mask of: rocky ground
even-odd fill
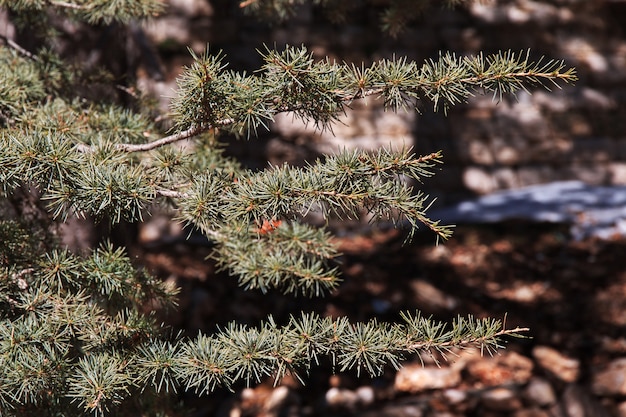
[[[271,380],[252,388],[238,387],[235,393],[219,392],[197,401],[197,416],[368,416],[427,417],[480,416],[555,417],[626,416],[626,261],[626,239],[572,241],[567,226],[522,222],[509,222],[492,225],[459,227],[451,241],[436,246],[431,235],[419,235],[410,245],[403,245],[404,235],[393,229],[339,238],[345,282],[333,295],[323,299],[296,299],[274,293],[266,295],[238,289],[235,279],[215,272],[211,263],[203,258],[211,250],[200,242],[151,241],[149,231],[143,231],[139,256],[147,267],[165,279],[175,280],[182,289],[180,309],[166,320],[193,335],[200,329],[208,332],[233,319],[253,325],[270,313],[279,320],[298,310],[315,311],[334,316],[345,315],[357,321],[376,316],[383,320],[398,320],[398,311],[419,309],[440,319],[449,319],[459,314],[505,318],[508,327],[530,327],[527,339],[507,339],[506,348],[493,358],[474,351],[461,352],[439,366],[427,355],[409,362],[399,371],[388,370],[383,377],[372,380],[349,373],[333,375],[330,365],[324,363],[307,378],[305,387],[290,379],[273,388]]]

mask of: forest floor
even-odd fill
[[[433,386],[425,383],[419,367],[407,367],[421,382],[403,387],[395,370],[389,369],[382,377],[372,380],[349,373],[331,376],[331,365],[323,363],[306,378],[306,387],[288,379],[275,389],[271,380],[253,389],[237,388],[234,393],[219,392],[198,401],[197,415],[244,416],[366,415],[371,416],[462,416],[571,417],[624,415],[626,394],[611,371],[626,351],[626,239],[572,241],[566,226],[523,222],[509,222],[495,225],[458,227],[450,241],[436,245],[431,235],[419,233],[410,244],[404,244],[404,237],[398,230],[375,230],[368,234],[338,238],[344,282],[332,295],[320,299],[295,298],[277,293],[263,294],[238,288],[236,279],[215,271],[214,265],[205,258],[211,249],[182,243],[144,248],[139,258],[150,270],[166,279],[174,279],[182,289],[179,309],[165,319],[191,336],[199,331],[210,332],[232,320],[255,326],[270,313],[279,322],[300,311],[313,311],[332,316],[346,316],[353,320],[399,321],[399,312],[419,310],[438,319],[449,320],[460,314],[506,319],[506,327],[529,327],[528,338],[506,340],[506,348],[496,359],[477,355],[467,366],[448,367],[459,374],[446,382],[444,373]],[[427,360],[424,369],[434,368]]]

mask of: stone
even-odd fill
[[[461,417],[459,414],[451,412],[445,411],[431,411],[428,415],[428,417]]]
[[[443,393],[443,398],[451,405],[457,405],[464,402],[468,399],[468,393],[464,390],[451,388],[453,389],[446,389]]]
[[[608,164],[604,163],[600,164],[580,163],[574,162],[563,171],[567,175],[573,177],[587,184],[594,185],[603,185],[610,177],[610,173],[608,168]]]
[[[144,222],[140,223],[139,227],[138,240],[141,245],[148,245],[158,241],[168,234],[168,230],[172,222],[171,219],[165,216],[159,216],[157,215]]]
[[[277,417],[283,414],[290,404],[298,403],[299,399],[295,393],[287,386],[272,387],[266,384],[262,384],[254,388],[246,388],[242,390],[238,401],[235,402],[229,412],[229,416],[255,415],[261,417]]]
[[[505,412],[510,412],[522,408],[522,403],[517,393],[512,389],[503,387],[493,388],[482,393],[481,398],[481,402],[485,408],[496,411]]]
[[[552,112],[564,112],[568,110],[572,104],[568,96],[567,96],[560,91],[553,91],[547,92],[537,90],[533,95],[533,100],[536,104],[545,109]]]
[[[492,357],[480,359],[469,363],[467,367],[467,371],[472,378],[478,383],[483,386],[493,386],[505,384],[525,384],[532,377],[533,364],[532,360],[515,352],[505,352],[500,355]]]
[[[192,43],[192,39],[188,22],[186,18],[179,16],[167,15],[158,19],[152,20],[144,24],[143,28],[150,39],[156,44],[164,44],[167,42],[174,42],[180,45],[188,45]]]
[[[493,171],[493,177],[497,185],[498,189],[506,189],[519,188],[520,184],[519,179],[515,170],[511,168],[507,167],[508,168],[498,168]]]
[[[177,12],[182,13],[189,17],[209,16],[213,15],[213,9],[208,1],[204,0],[169,0],[169,5],[172,9],[173,12]]]
[[[275,115],[272,130],[284,138],[295,140],[299,138],[305,138],[304,143],[319,153],[336,153],[345,149],[349,150],[358,149],[373,151],[382,147],[397,149],[405,148],[413,145],[413,139],[411,133],[411,128],[416,116],[413,112],[385,112],[380,102],[369,99],[354,102],[351,110],[339,117],[339,121],[333,125],[332,131],[316,129],[314,125],[294,118],[292,114],[282,113]]]
[[[533,377],[525,388],[524,393],[529,403],[541,407],[546,407],[555,404],[557,400],[555,392],[551,384],[545,379],[538,377]]]
[[[494,147],[493,151],[495,160],[499,165],[503,165],[510,166],[517,165],[521,162],[524,156],[525,150],[521,149],[517,149],[517,146],[507,143],[501,143]]]
[[[540,367],[562,381],[567,382],[573,382],[578,379],[580,370],[580,362],[576,359],[569,357],[548,346],[537,346],[533,349],[532,354],[535,360]]]
[[[382,417],[380,416],[389,417],[422,417],[425,415],[423,410],[421,406],[412,404],[401,405],[397,405],[392,403],[383,407],[379,410],[367,411],[368,412],[359,413],[360,417]],[[427,415],[431,417],[432,413]]]
[[[624,297],[626,294],[626,283],[622,282],[616,282],[598,291],[594,296],[592,305],[594,316],[599,320],[612,326],[622,326],[626,325],[626,300]],[[619,227],[615,231],[618,236],[620,223],[615,224]]]
[[[494,163],[494,156],[492,151],[488,145],[479,139],[475,139],[467,142],[467,146],[468,150],[467,151],[470,162],[480,165],[489,165]]]
[[[602,396],[609,396],[626,395],[626,358],[620,358],[614,360],[608,364],[606,368],[594,374],[592,378],[592,392],[597,395]]]
[[[580,99],[582,103],[589,109],[598,110],[608,110],[615,109],[617,105],[616,101],[607,93],[605,93],[599,90],[586,87],[582,87],[580,93]]]
[[[538,408],[526,408],[519,410],[515,411],[512,415],[512,417],[557,417],[553,414],[552,414],[545,410]]]
[[[415,300],[420,309],[430,313],[435,313],[452,310],[457,307],[458,303],[457,299],[443,292],[425,280],[418,279],[411,281],[410,286],[414,294]]]
[[[610,183],[616,185],[626,185],[626,163],[622,162],[615,162],[609,164],[608,169],[610,177]]]
[[[431,263],[448,263],[452,255],[452,251],[450,249],[447,245],[433,245],[424,249],[423,261]]]
[[[568,417],[565,413],[565,412],[562,408],[560,403],[558,403],[548,408],[547,410],[550,417]]]
[[[358,408],[366,407],[374,403],[376,399],[375,391],[372,387],[365,385],[354,390],[343,388],[336,386],[331,387],[326,393],[325,398],[325,402],[328,407],[333,409],[354,410]],[[331,384],[335,385],[339,382],[338,378],[331,378]]]
[[[513,23],[518,24],[522,24],[527,22],[531,19],[531,15],[527,9],[524,9],[515,5],[510,5],[506,11],[508,20]]]
[[[374,389],[370,386],[366,385],[367,386],[362,386],[356,389],[356,393],[358,400],[359,404],[363,406],[367,406],[373,404],[376,398]]]
[[[441,391],[436,395],[432,395],[429,403],[432,410],[449,411],[459,415],[466,415],[471,413],[477,406],[480,400],[477,395],[472,395],[465,386],[461,388],[452,388]]]
[[[472,191],[480,195],[488,194],[496,190],[496,184],[492,175],[484,169],[476,166],[471,166],[466,168],[463,174],[463,182],[466,187]]]
[[[457,386],[461,381],[460,368],[455,366],[444,366],[440,367],[432,366],[423,366],[420,364],[409,364],[402,367],[397,373],[395,378],[394,387],[396,391],[415,393],[433,389],[438,389],[451,388]]]
[[[617,416],[620,417],[626,417],[626,401],[622,402],[617,405]]]
[[[569,384],[564,391],[561,398],[561,408],[565,417],[610,417],[606,409],[592,397],[588,390],[581,387],[575,384]]]
[[[335,409],[346,409],[351,410],[355,409],[359,402],[358,395],[353,391],[348,389],[333,387],[326,392],[325,397],[325,402],[328,407]]]
[[[530,164],[520,167],[517,172],[519,183],[521,187],[529,186],[543,183],[547,183],[557,181],[562,178],[559,171],[552,167],[539,164]]]
[[[98,232],[92,221],[89,219],[84,219],[74,216],[69,216],[65,222],[59,224],[59,234],[61,246],[66,248],[73,253],[80,253],[94,246],[98,240]],[[3,206],[0,210],[4,210]]]
[[[290,391],[288,387],[284,386],[278,386],[272,390],[268,397],[263,405],[263,410],[267,413],[276,413],[284,407],[288,401],[290,397]]]
[[[569,40],[566,44],[565,48],[569,49],[573,55],[577,55],[577,57],[581,62],[584,65],[593,72],[603,73],[609,70],[609,63],[606,56],[599,51],[599,46],[595,45],[587,39],[577,37]]]

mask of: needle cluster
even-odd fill
[[[154,16],[163,11],[165,6],[164,2],[160,0],[47,0],[0,0],[0,7],[5,8],[20,13],[31,11],[38,12],[49,10],[74,18],[86,21],[93,24],[117,22],[128,22],[134,19]]]

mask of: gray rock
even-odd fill
[[[468,399],[468,395],[466,391],[461,389],[446,389],[443,393],[443,398],[451,405],[456,405],[460,404],[464,402]]]
[[[497,189],[497,185],[494,179],[486,169],[474,166],[470,166],[464,170],[463,177],[463,184],[469,189],[479,194],[488,194],[493,192]]]
[[[432,366],[423,366],[420,364],[408,364],[401,368],[397,373],[395,379],[394,388],[398,391],[415,393],[431,389],[437,389],[450,388],[459,384],[461,380],[461,376],[459,367],[452,367],[444,366],[440,367]]]
[[[462,416],[456,413],[445,411],[433,411],[428,414],[428,417],[460,417]]]
[[[420,309],[432,313],[434,313],[453,310],[458,304],[458,300],[440,290],[427,281],[419,279],[411,281],[410,286],[414,293],[415,298],[415,302],[419,305]]]
[[[408,405],[399,405],[391,404],[382,408],[382,409],[364,412],[360,414],[360,417],[424,417],[424,412],[420,406],[412,404]]]
[[[266,417],[277,417],[284,414],[286,410],[299,402],[299,398],[296,393],[286,386],[279,386],[274,388],[267,385],[260,385],[254,388],[246,388],[242,390],[238,399],[234,401],[224,404],[224,408],[218,412],[217,416],[227,416],[229,417],[247,415],[254,415]]]
[[[523,406],[517,392],[512,389],[503,387],[499,387],[483,392],[481,396],[481,402],[485,408],[495,411],[510,412],[520,409]]]
[[[552,375],[565,382],[573,382],[578,379],[580,368],[580,364],[578,360],[567,356],[548,346],[536,346],[532,353],[538,365]]]
[[[618,404],[617,409],[617,416],[620,417],[626,417],[626,401]]]
[[[335,387],[331,387],[326,393],[325,398],[325,402],[328,407],[336,409],[342,409],[355,410],[359,402],[359,398],[357,394],[352,390]]]
[[[524,391],[525,396],[530,404],[542,407],[546,407],[555,404],[557,400],[555,392],[551,384],[543,378],[538,377],[534,377],[529,382]]]
[[[472,378],[483,386],[496,386],[506,384],[524,384],[528,382],[531,377],[534,366],[532,360],[515,352],[503,352],[502,354],[492,357],[486,357],[470,362],[467,367],[467,371]]]
[[[328,407],[334,409],[341,409],[354,411],[355,409],[366,407],[374,403],[375,399],[375,390],[370,386],[363,386],[353,390],[336,387],[330,388],[326,393],[325,398],[325,402]]]
[[[272,390],[272,391],[268,397],[263,405],[263,411],[268,415],[276,415],[286,405],[290,398],[291,394],[289,388],[285,386],[279,386]]]
[[[205,0],[169,0],[169,5],[172,9],[172,12],[176,12],[184,14],[189,17],[206,16],[210,16],[213,14],[213,10],[209,2]]]
[[[526,408],[528,409],[524,409],[518,410],[512,414],[512,417],[558,417],[553,414],[548,412],[548,411],[538,408]]]
[[[358,400],[359,404],[363,406],[367,406],[373,404],[375,400],[375,393],[374,389],[370,386],[362,386],[356,389],[356,393]]]
[[[561,409],[566,417],[608,417],[609,413],[587,392],[589,391],[574,384],[569,384],[564,391],[561,398]]]
[[[626,358],[620,358],[610,362],[605,369],[593,375],[592,384],[592,390],[594,394],[602,396],[626,395]]]

